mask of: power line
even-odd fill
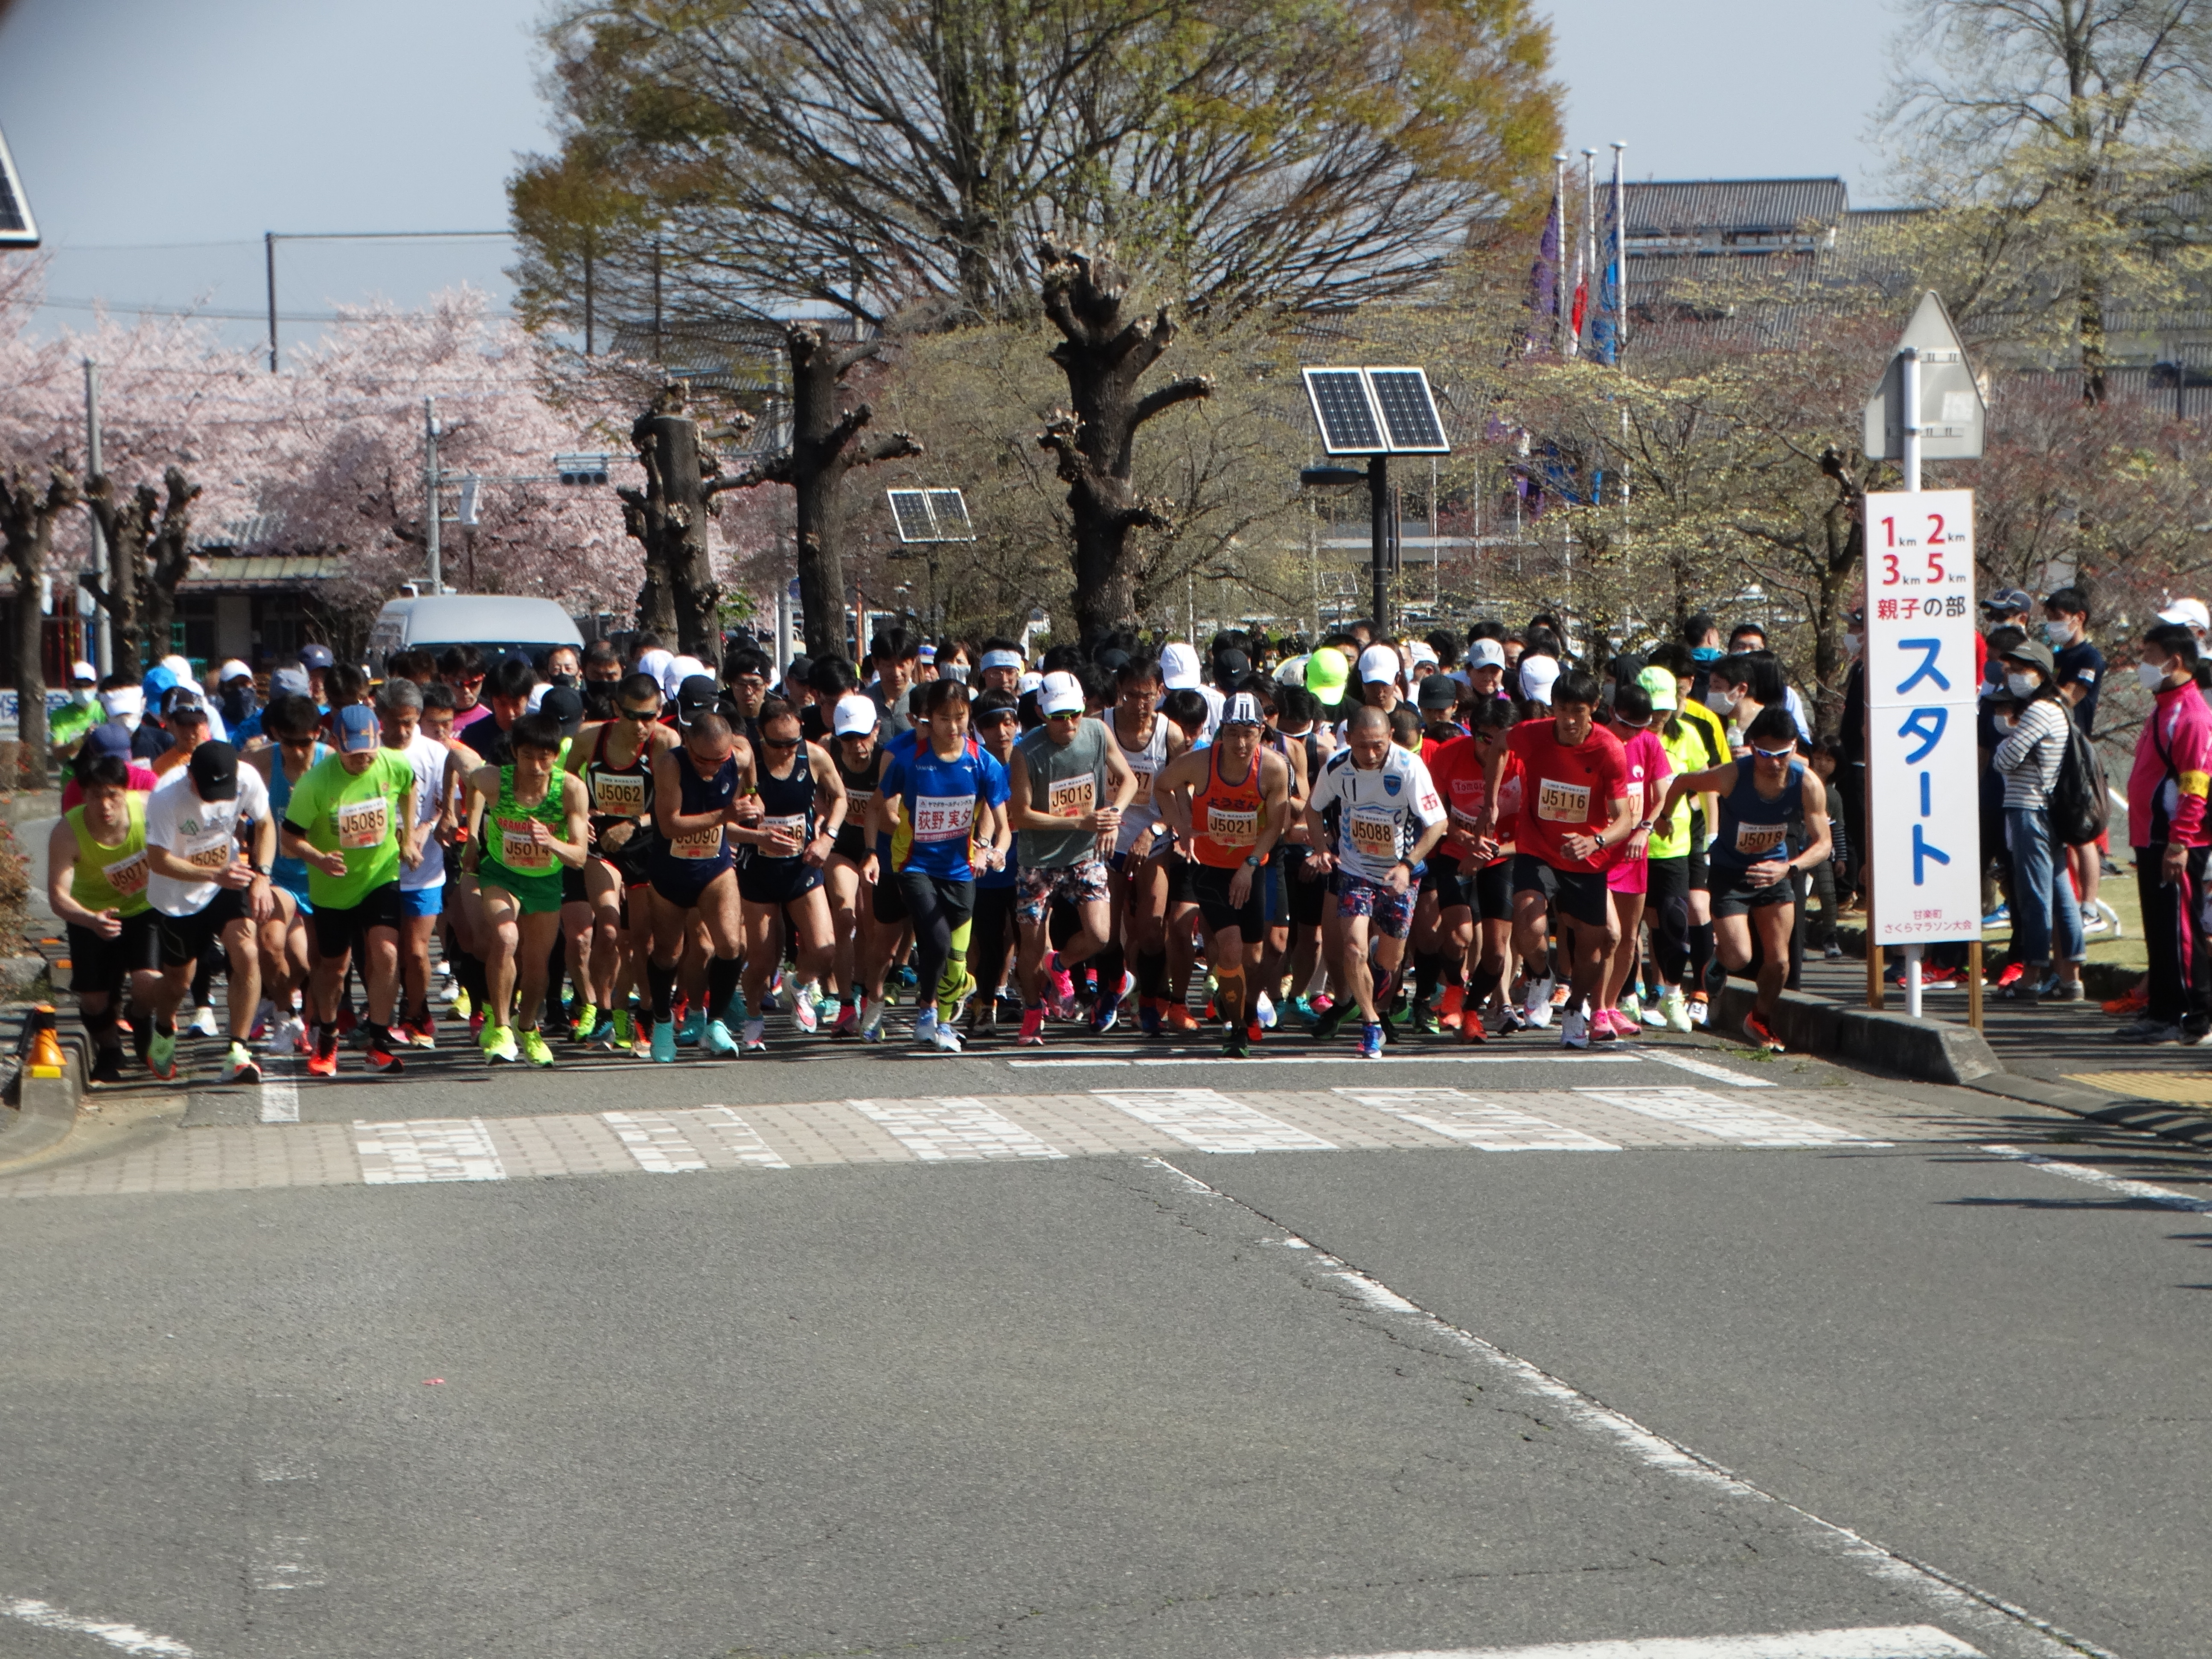
[[[265,311],[249,312],[205,307],[180,307],[106,299],[62,299],[48,297],[40,301],[40,307],[94,312],[107,311],[133,314],[262,322],[268,317]],[[280,315],[281,321],[337,323],[364,320],[361,316],[337,313],[285,313]],[[484,316],[511,320],[516,314],[510,311],[489,311]]]

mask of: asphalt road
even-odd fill
[[[2200,1164],[1986,1097],[1692,1055],[1778,1090],[1746,1090],[1654,1060],[1433,1065],[1136,1067],[1012,1069],[1010,1055],[485,1073],[452,1056],[395,1080],[298,1088],[298,1123],[261,1126],[254,1091],[154,1098],[48,1164],[76,1176],[198,1146],[352,1136],[351,1119],[477,1121],[510,1138],[531,1118],[738,1105],[771,1147],[855,1097],[978,1104],[1079,1150],[969,1161],[855,1118],[854,1153],[656,1178],[643,1152],[628,1175],[270,1185],[31,1198],[0,1181],[0,1653],[39,1656],[668,1656],[923,1653],[1250,1659],[1910,1626],[1996,1656],[2081,1653],[2036,1621],[2129,1659],[2212,1653],[2200,1524],[2212,1455],[2197,1395],[2208,1360],[2204,1216],[1980,1149],[2003,1143],[2201,1197]],[[1226,1156],[1167,1108],[1208,1097],[1246,1100],[1317,1148]],[[1503,1101],[1605,1145],[1590,1151],[1477,1151]],[[1830,1145],[1747,1145],[1740,1114],[1763,1099],[1839,1128]],[[1464,1091],[1411,1108],[1315,1103],[1349,1088]],[[1082,1102],[1156,1149],[1079,1151]],[[1374,1146],[1343,1131],[1362,1111],[1408,1144]]]

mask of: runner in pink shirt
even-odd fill
[[[1632,836],[1607,853],[1607,884],[1619,936],[1606,965],[1592,1024],[1608,1026],[1617,1036],[1632,1037],[1641,1035],[1638,1022],[1619,1009],[1620,996],[1638,962],[1640,930],[1648,887],[1648,829],[1640,827]],[[1607,720],[1607,729],[1621,742],[1627,767],[1627,792],[1633,801],[1639,827],[1648,823],[1662,795],[1662,782],[1673,769],[1662,742],[1653,731],[1650,693],[1633,681],[1620,685]]]

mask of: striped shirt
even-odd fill
[[[2069,721],[2061,706],[2055,698],[2037,697],[2021,709],[2014,726],[1995,751],[1991,763],[2004,779],[2003,806],[2009,808],[2047,809],[2067,746]]]

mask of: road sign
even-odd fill
[[[1909,348],[1917,350],[1922,459],[1980,459],[1984,453],[1985,410],[1979,388],[1960,339],[1937,294],[1927,291],[1905,331],[1875,393],[1865,407],[1863,443],[1869,458],[1904,460],[1903,353]]]
[[[1981,916],[1975,610],[1972,491],[1869,494],[1865,498],[1868,569],[1865,677],[1869,713],[1873,854],[1877,877],[1875,920],[1878,945],[1911,945],[1980,939]]]

